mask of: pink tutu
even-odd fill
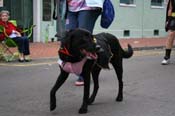
[[[73,73],[77,75],[80,75],[82,71],[83,66],[87,59],[86,57],[84,58],[79,62],[74,63],[68,62],[63,62],[60,58],[58,61],[59,66],[60,65],[63,70],[69,73]]]
[[[83,53],[87,56],[85,57],[79,62],[72,63],[70,62],[65,62],[60,59],[58,59],[58,63],[64,71],[68,72],[69,73],[73,73],[77,75],[80,75],[82,71],[84,65],[87,60],[88,59],[92,59],[96,60],[97,59],[97,55],[96,54],[92,54],[92,53],[85,51],[87,50],[82,50],[82,54]]]

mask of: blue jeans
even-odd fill
[[[29,40],[26,36],[22,36],[22,37],[11,38],[17,43],[19,52],[24,54],[25,55],[29,55],[30,54],[29,47]]]
[[[95,25],[95,23],[98,17],[101,13],[101,9],[96,9],[98,10],[85,10],[77,12],[72,12],[68,11],[67,15],[66,24],[66,30],[74,29],[76,28],[80,28],[85,29],[92,33]]]

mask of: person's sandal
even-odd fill
[[[29,62],[32,61],[29,56],[26,56],[24,59],[25,62]]]
[[[31,62],[33,60],[29,59],[24,59],[25,62]]]

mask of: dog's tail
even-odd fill
[[[133,52],[134,54],[133,49],[129,43],[128,46],[128,50],[127,51],[123,50],[123,58],[130,58],[133,54]]]

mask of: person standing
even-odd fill
[[[102,10],[103,0],[67,0],[68,8],[66,22],[66,30],[74,29],[76,28],[80,28],[85,29],[92,33],[93,33],[94,26],[96,21],[98,17],[101,13]]]
[[[70,29],[80,28],[88,30],[91,33],[93,33],[93,28],[94,30],[95,23],[98,17],[101,13],[102,10],[103,0],[67,0],[68,8],[65,28],[67,29],[65,30],[72,30]],[[83,77],[80,75],[78,79],[75,83],[76,86],[79,86],[84,85]]]
[[[163,65],[168,65],[170,62],[170,58],[172,49],[175,36],[175,0],[170,0],[166,1],[168,2],[167,6],[166,15],[166,20],[165,29],[168,33],[167,40],[166,39],[166,44],[165,55],[163,61],[160,63]]]

